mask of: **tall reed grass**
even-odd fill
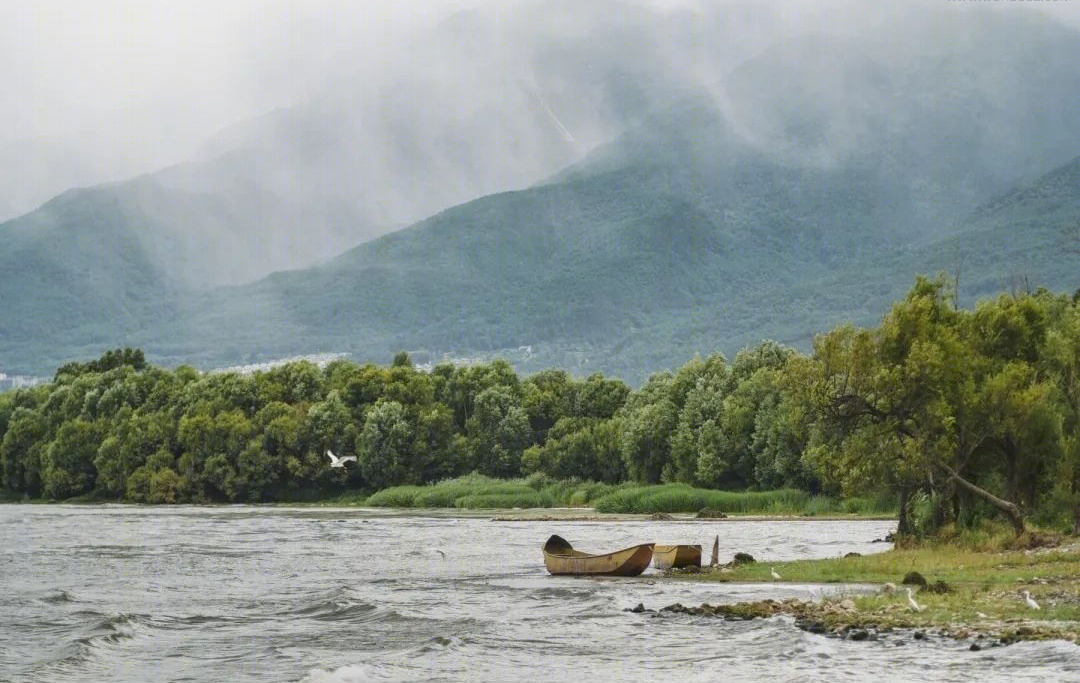
[[[695,512],[705,509],[737,514],[761,514],[812,515],[841,513],[866,515],[879,514],[895,514],[896,504],[886,499],[855,498],[840,500],[795,489],[736,492],[696,488],[685,484],[668,484],[620,489],[600,498],[592,504],[598,512],[625,513],[659,513]]]
[[[540,474],[521,479],[500,480],[476,474],[464,476],[424,486],[396,486],[376,493],[366,499],[365,504],[374,507],[421,508],[505,508],[592,507],[598,512],[639,514],[692,512],[707,509],[728,513],[809,515],[842,513],[853,514],[895,514],[896,502],[885,499],[852,498],[839,500],[794,489],[757,492],[732,492],[696,488],[685,484],[672,484],[649,486],[634,483],[610,484],[576,480],[555,480]]]

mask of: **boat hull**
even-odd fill
[[[653,561],[654,566],[660,569],[680,568],[690,566],[701,566],[701,560],[702,550],[700,545],[658,545],[654,546]]]
[[[653,544],[644,544],[604,554],[589,554],[574,550],[567,543],[556,535],[544,546],[544,557],[545,565],[550,574],[555,575],[633,576],[639,575],[647,569],[653,557]],[[553,544],[554,538],[561,542]]]

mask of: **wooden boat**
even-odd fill
[[[700,545],[657,545],[654,547],[653,560],[654,566],[660,569],[680,568],[690,566],[701,566],[702,549]]]
[[[605,554],[594,555],[574,550],[567,541],[556,535],[552,535],[543,547],[545,566],[552,575],[587,575],[638,576],[648,567],[653,556],[653,543],[643,544]]]

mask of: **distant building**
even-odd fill
[[[310,362],[321,369],[331,362],[347,357],[347,353],[322,353],[316,354],[300,355],[258,363],[218,368],[211,370],[211,374],[225,373],[248,374],[265,371],[291,363],[305,361]]]
[[[9,390],[34,386],[48,382],[48,378],[25,376],[18,375],[10,376],[0,371],[0,391],[5,391]]]

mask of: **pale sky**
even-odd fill
[[[151,165],[185,156],[188,149],[230,124],[273,109],[302,101],[337,59],[374,60],[399,35],[441,18],[456,8],[485,4],[478,0],[363,0],[359,2],[282,0],[263,2],[228,0],[77,0],[6,0],[0,4],[0,143],[37,136],[98,137],[140,152]],[[1025,3],[1076,23],[1080,17],[1080,0]],[[664,6],[693,5],[706,0],[648,0],[647,4]],[[784,0],[811,9],[822,5],[804,0]]]
[[[256,3],[225,0],[150,2],[89,0],[69,1],[0,2],[0,121],[0,140],[34,136],[106,132],[126,129],[141,137],[159,129],[180,137],[207,134],[256,113],[289,103],[302,94],[307,84],[294,76],[312,72],[344,49],[375,41],[411,22],[423,21],[457,3],[450,0],[422,3],[366,2],[359,8],[350,3],[260,2]]]

